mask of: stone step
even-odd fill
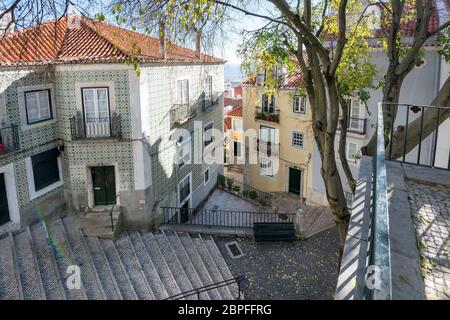
[[[104,251],[107,258],[113,274],[121,291],[123,298],[127,300],[134,300],[138,299],[137,294],[131,282],[128,274],[125,269],[115,246],[112,240],[100,239],[99,243]]]
[[[168,296],[176,295],[182,292],[179,287],[172,273],[171,269],[165,260],[157,241],[154,238],[152,233],[146,233],[142,235],[142,237],[144,243],[150,258],[151,258],[166,289]]]
[[[147,251],[141,235],[139,232],[133,232],[129,234],[131,242],[142,267],[145,275],[155,297],[155,299],[160,300],[167,298],[169,296],[165,287],[152,260],[151,260]]]
[[[202,275],[204,285],[209,285],[217,282],[215,278],[213,278],[209,271],[208,267],[207,267],[194,244],[188,233],[183,235],[177,235],[179,239],[185,250],[189,256],[193,264],[200,275]],[[225,298],[222,294],[222,290],[216,289],[208,291],[208,295],[215,300],[222,300]]]
[[[154,299],[154,295],[143,272],[142,268],[138,259],[137,258],[128,235],[126,235],[114,242],[114,243],[118,252],[123,265],[126,271],[139,299],[152,300]]]
[[[105,292],[107,300],[118,300],[123,299],[121,292],[111,268],[105,254],[96,237],[84,237],[85,244],[91,255],[93,263],[97,269],[97,272]]]
[[[84,289],[84,282],[82,279],[81,283],[80,288],[69,288],[67,285],[67,279],[69,278],[70,274],[67,273],[69,266],[73,265],[77,265],[67,241],[61,219],[58,219],[47,225],[47,229],[50,239],[52,239],[52,243],[55,247],[56,250],[54,251],[57,268],[61,279],[64,285],[64,289],[67,299],[72,300],[86,300],[87,298],[86,293]]]
[[[154,237],[163,254],[166,261],[169,266],[181,292],[185,292],[190,291],[194,289],[184,269],[184,266],[180,262],[179,258],[177,256],[174,252],[167,238],[164,234],[160,233],[161,234],[154,234]],[[190,300],[192,299],[196,299],[194,295],[186,298]]]
[[[21,279],[21,283],[23,292],[23,298],[27,300],[39,300],[46,296],[42,295],[40,274],[38,272],[37,267],[35,263],[34,256],[30,243],[27,231],[25,230],[13,236],[17,255],[17,261]]]
[[[47,236],[45,225],[41,224],[37,224],[37,225],[30,227],[31,238],[34,246],[43,286],[46,298],[52,300],[57,300],[66,299],[62,281],[57,270],[55,258],[53,252],[54,249]]]
[[[62,219],[62,226],[67,237],[68,243],[73,254],[73,257],[76,263],[80,268],[82,281],[86,292],[87,298],[91,300],[102,300],[106,299],[105,293],[96,270],[92,262],[92,258],[89,253],[89,252],[85,247],[84,243],[78,228],[76,225],[74,220],[69,217]]]
[[[228,280],[234,278],[231,272],[221,254],[213,238],[210,236],[207,238],[203,238],[200,234],[199,237],[202,241],[207,250],[210,254],[213,260],[216,264],[224,280]],[[239,289],[237,284],[234,284],[227,287],[232,295],[232,299],[235,300],[239,295]]]
[[[15,300],[20,299],[20,279],[17,278],[13,249],[11,245],[9,235],[1,239],[0,240],[0,300]]]
[[[176,234],[167,234],[163,231],[164,236],[166,236],[169,243],[177,256],[187,275],[194,288],[200,288],[210,283],[208,278],[204,277],[204,275],[199,272],[195,268],[189,256],[180,241]],[[211,300],[211,295],[207,292],[201,294],[204,300]],[[202,279],[206,280],[204,283]],[[220,296],[216,296],[217,299]]]
[[[196,248],[210,275],[215,284],[216,283],[221,282],[225,280],[219,270],[217,265],[209,253],[206,247],[204,246],[201,238],[190,238]],[[228,287],[222,287],[217,289],[220,293],[223,300],[233,300],[233,297]]]

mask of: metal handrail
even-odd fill
[[[211,284],[207,285],[184,292],[171,296],[163,300],[178,300],[186,298],[191,296],[196,295],[198,300],[200,300],[200,294],[211,290],[220,288],[235,284],[237,284],[238,288],[238,295],[237,300],[240,300],[241,296],[241,286],[242,282],[247,278],[241,275],[232,278]]]
[[[369,266],[374,268],[370,271],[378,273],[373,275],[379,279],[378,287],[369,288],[366,282],[365,291],[366,299],[377,300],[388,300],[392,299],[391,261],[390,252],[389,215],[387,192],[386,160],[385,157],[385,137],[383,117],[383,103],[378,103],[378,117],[376,129],[376,152],[373,161],[372,200],[370,233],[369,246]]]
[[[112,206],[110,212],[110,218],[112,230],[112,232],[116,231],[114,230],[114,226],[113,213],[115,207],[117,203],[117,198],[119,197],[119,193],[118,195],[117,193],[115,198],[116,200],[115,202]]]
[[[238,185],[239,185],[240,189],[240,192],[245,191],[249,193],[253,191],[256,192],[257,196],[256,198],[262,199],[264,200],[266,205],[270,206],[272,201],[272,195],[269,193],[260,190],[256,188],[236,180],[233,180],[233,186]],[[226,179],[231,179],[227,177],[222,175],[219,175],[219,177],[223,177],[224,180],[225,178],[225,182],[223,186],[219,184],[219,178],[217,183],[217,187],[221,189],[227,190],[228,188],[226,181]],[[242,198],[247,199],[249,196],[248,197],[242,196]]]

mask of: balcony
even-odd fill
[[[376,130],[377,140],[373,158],[364,156],[361,160],[360,169],[348,231],[341,263],[335,298],[341,300],[358,299],[373,300],[401,300],[449,299],[445,287],[439,285],[439,281],[450,282],[450,276],[446,271],[450,262],[446,247],[450,230],[450,142],[448,138],[450,108],[440,107],[380,103],[378,107],[378,117]],[[394,117],[389,130],[384,128],[383,115],[383,108],[390,108]],[[385,138],[392,142],[407,135],[408,131],[415,133],[397,145],[385,144]],[[437,124],[433,127],[425,126],[426,122]]]
[[[121,125],[121,120],[120,115],[114,114],[110,117],[94,118],[84,118],[81,114],[77,114],[77,115],[70,118],[70,124],[71,130],[72,140],[99,139],[110,139],[108,138],[120,139],[122,138]]]
[[[279,144],[270,141],[266,141],[258,139],[257,140],[255,146],[255,151],[256,151],[264,155],[267,155],[268,157],[273,156],[278,156],[279,154]]]
[[[19,139],[18,128],[15,124],[11,126],[3,128],[0,128],[0,157],[9,153],[11,153],[20,149],[20,143]]]
[[[262,107],[257,106],[256,109],[255,119],[258,120],[262,120],[277,123],[279,123],[280,118],[279,117],[279,109],[272,108],[266,109],[260,108]]]
[[[348,119],[347,132],[354,133],[362,135],[366,134],[367,123],[367,119],[363,118],[359,118],[351,117]],[[340,121],[338,124],[338,130],[340,130]]]
[[[172,128],[183,124],[188,121],[192,118],[196,117],[197,113],[197,107],[196,105],[188,104],[173,104],[171,109],[170,110],[170,120],[171,126]]]

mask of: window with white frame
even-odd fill
[[[109,105],[108,88],[82,88],[82,95],[85,121],[88,123],[95,122],[110,122],[109,117],[110,117],[109,110]]]
[[[350,109],[349,126],[348,128],[355,131],[359,132],[363,131],[364,122],[362,119],[362,108],[361,103],[360,101],[356,99],[352,99],[351,101],[350,99]]]
[[[260,158],[260,164],[259,162],[260,171],[260,175],[266,176],[273,177],[273,165],[272,160],[267,159],[263,158]]]
[[[204,172],[204,185],[205,185],[209,182],[210,178],[210,168],[207,168]]]
[[[27,120],[27,124],[32,124],[52,119],[51,97],[49,88],[44,90],[31,91],[25,92],[25,103]]]
[[[296,131],[292,131],[292,146],[295,147],[299,148],[303,148],[304,144],[304,135],[302,132]]]
[[[186,135],[181,137],[180,137],[177,142],[178,152],[177,151],[178,157],[178,164],[180,168],[186,164],[190,163],[191,159],[191,138],[189,134]]]
[[[190,175],[188,175],[180,182],[178,186],[179,194],[179,202],[181,206],[189,197],[191,192],[190,187]]]
[[[240,119],[233,119],[232,122],[232,127],[234,131],[238,131],[238,132],[242,131],[242,120]]]
[[[274,113],[275,111],[275,98],[274,96],[270,96],[266,94],[263,94],[262,97],[262,111],[265,112],[270,113]]]
[[[305,114],[306,112],[306,97],[298,95],[295,95],[293,98],[293,111],[294,113]]]
[[[205,147],[209,145],[209,144],[213,142],[213,136],[212,134],[213,124],[212,122],[204,126],[204,145]]]
[[[275,144],[276,138],[275,140],[276,129],[271,127],[261,125],[260,128],[260,138],[261,142],[269,142],[273,144]]]
[[[357,144],[352,142],[349,142],[347,145],[347,159],[350,160],[356,161],[357,160],[358,150],[359,149]]]
[[[212,76],[206,76],[204,80],[204,90],[205,98],[211,98],[212,94]]]
[[[189,103],[189,80],[185,79],[183,80],[178,80],[177,83],[177,102],[180,104],[184,105],[188,105]]]

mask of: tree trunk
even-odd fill
[[[425,139],[440,125],[450,117],[450,109],[441,109],[439,113],[439,121],[438,118],[438,113],[436,108],[426,108],[423,115],[423,126],[421,116],[408,125],[408,134],[405,138],[405,129],[404,126],[399,126],[393,135],[392,148],[392,154],[389,156],[393,159],[396,159],[413,150],[419,143]],[[449,76],[437,95],[432,102],[430,106],[450,107],[450,78]],[[391,150],[390,144],[386,150]],[[423,127],[422,131],[422,135],[420,135],[421,127]],[[406,150],[405,147],[405,140],[406,138]]]
[[[346,155],[346,147],[347,129],[349,118],[349,107],[347,102],[341,97],[339,99],[342,113],[340,121],[340,138],[338,151],[342,166],[348,182],[353,194],[355,193],[356,186],[356,182],[354,178],[350,169]]]

